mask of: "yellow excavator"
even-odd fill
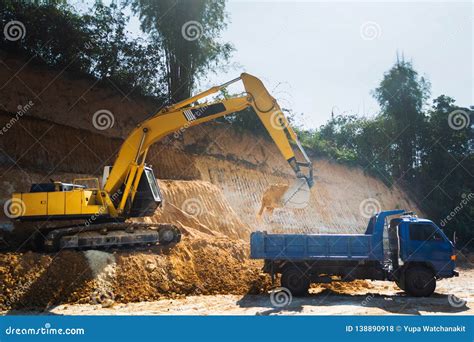
[[[50,183],[32,184],[30,192],[13,193],[8,216],[12,217],[15,222],[14,236],[27,235],[35,249],[50,251],[65,249],[84,249],[156,244],[165,245],[179,242],[181,237],[179,229],[172,224],[153,224],[141,222],[130,222],[130,218],[152,216],[157,208],[162,205],[162,195],[152,169],[145,164],[147,153],[151,145],[168,135],[185,127],[191,127],[251,107],[256,113],[283,156],[295,172],[297,178],[282,199],[285,205],[294,208],[304,207],[309,197],[309,189],[313,184],[312,164],[276,100],[272,97],[259,79],[249,74],[244,73],[239,77],[175,104],[164,108],[148,119],[137,125],[123,143],[113,166],[104,168],[102,184],[95,178],[75,179],[72,184],[55,181]],[[241,95],[209,103],[199,104],[198,101],[225,88],[229,85],[240,80],[244,83],[245,92]],[[27,242],[24,238],[17,242],[17,248]],[[295,155],[295,149],[300,151]]]

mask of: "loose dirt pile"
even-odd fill
[[[65,251],[55,255],[45,255],[34,253],[8,253],[0,254],[0,299],[0,305],[2,309],[35,307],[44,308],[60,303],[89,303],[91,295],[96,287],[93,280],[93,275],[86,259],[82,253]]]
[[[269,279],[260,273],[261,262],[248,260],[248,245],[243,242],[222,238],[186,239],[170,250],[161,250],[156,247],[146,251],[117,251],[109,253],[96,251],[78,252],[69,251],[61,252],[56,255],[44,255],[30,252],[25,254],[15,253],[0,254],[0,281],[1,285],[0,308],[4,310],[34,308],[44,309],[62,303],[83,303],[102,304],[105,308],[118,301],[123,303],[152,300],[163,298],[176,298],[187,295],[216,294],[254,294],[266,292],[270,287]]]
[[[261,293],[267,291],[270,287],[269,279],[260,273],[262,263],[248,259],[248,245],[243,242],[217,238],[215,239],[198,239],[186,240],[165,254],[159,255],[152,253],[121,253],[116,255],[117,259],[116,299],[121,302],[152,300],[163,297],[184,295],[233,294]]]
[[[92,302],[99,303],[104,307],[111,307],[114,303],[113,283],[116,276],[116,263],[115,256],[112,254],[100,251],[92,250],[84,252],[95,281],[96,288],[92,296]]]

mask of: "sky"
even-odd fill
[[[215,70],[199,83],[197,92],[235,78],[242,72],[247,72],[260,78],[283,108],[292,109],[296,116],[296,124],[305,128],[316,128],[327,122],[331,115],[348,114],[371,117],[379,113],[379,108],[371,93],[378,86],[384,74],[395,62],[398,55],[413,63],[414,68],[431,82],[432,99],[442,94],[452,96],[460,106],[474,106],[473,36],[474,2],[408,1],[374,1],[368,2],[274,1],[228,0],[226,6],[229,17],[228,28],[222,32],[221,41],[233,43],[235,49],[228,70]],[[141,35],[139,19],[128,10],[127,14],[131,16],[128,28],[132,35]],[[229,90],[238,92],[244,88],[233,85]],[[86,9],[90,4],[90,0],[80,2]]]
[[[445,94],[455,98],[458,105],[467,106],[474,105],[473,84],[473,4],[469,2],[462,3],[444,2],[369,2],[343,2],[231,1],[227,4],[230,22],[227,28],[222,34],[222,40],[232,42],[236,50],[230,62],[237,65],[226,72],[220,71],[216,74],[209,74],[208,79],[200,84],[201,89],[232,79],[244,71],[259,77],[284,108],[290,108],[297,113],[303,113],[297,123],[307,128],[315,128],[325,123],[333,114],[354,114],[371,117],[378,113],[379,108],[371,93],[379,84],[384,74],[396,61],[397,52],[413,63],[415,69],[430,80],[432,87],[432,98]]]

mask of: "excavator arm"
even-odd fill
[[[117,209],[120,214],[124,210],[128,196],[133,199],[138,180],[141,176],[145,161],[146,154],[150,146],[167,135],[178,130],[198,125],[226,115],[240,111],[248,107],[252,107],[260,119],[281,153],[301,180],[293,191],[298,191],[302,186],[306,189],[313,185],[312,164],[276,100],[272,97],[259,79],[243,72],[240,77],[219,86],[214,87],[195,96],[163,109],[153,116],[137,126],[131,133],[124,142],[104,186],[104,191],[111,195],[118,191],[122,191],[120,204]],[[240,79],[243,83],[247,94],[243,96],[231,98],[208,104],[195,104],[198,100],[217,92]],[[295,144],[300,153],[302,160],[298,160],[291,143]],[[302,168],[306,169],[306,173],[302,173]]]

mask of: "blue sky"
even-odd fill
[[[227,6],[230,20],[229,26],[222,36],[223,40],[232,42],[236,49],[232,61],[241,66],[226,73],[220,72],[201,84],[201,88],[233,78],[241,71],[249,72],[261,78],[280,101],[283,107],[289,107],[298,113],[305,113],[299,123],[309,128],[317,127],[329,120],[332,110],[335,114],[348,113],[371,117],[379,111],[378,105],[371,95],[371,90],[377,87],[383,75],[395,62],[397,52],[412,61],[416,70],[431,81],[433,98],[443,93],[454,97],[459,105],[468,106],[473,104],[473,3],[427,2],[412,3],[404,2],[353,2],[349,3],[333,2],[278,2],[230,1]]]

